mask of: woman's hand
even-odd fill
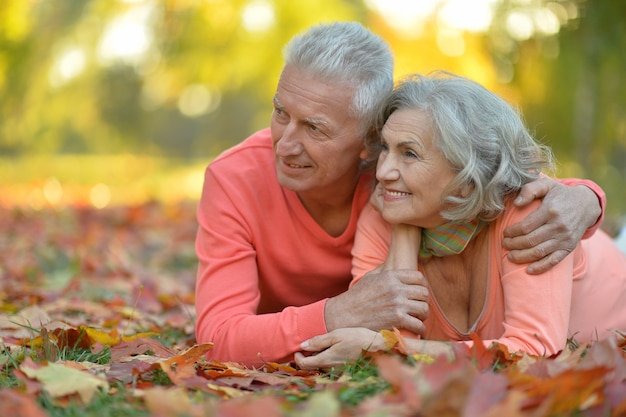
[[[328,369],[334,367],[343,367],[347,363],[358,359],[363,351],[368,351],[372,352],[386,349],[385,341],[380,333],[364,328],[340,328],[323,335],[317,336],[302,343],[301,347],[303,351],[308,352],[317,353],[311,356],[306,356],[299,352],[295,354],[295,360],[298,366],[303,369]]]

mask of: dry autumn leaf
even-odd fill
[[[68,395],[77,394],[84,403],[89,403],[92,399],[95,393],[100,389],[107,391],[109,389],[109,385],[106,380],[101,377],[92,374],[86,371],[82,371],[62,364],[51,363],[40,366],[26,360],[20,367],[21,371],[29,377],[38,380],[43,384],[43,388],[54,398]]]
[[[237,363],[208,360],[204,357],[211,344],[197,345],[194,337],[195,207],[182,205],[174,210],[154,203],[136,207],[119,207],[98,211],[76,208],[61,212],[33,212],[26,215],[0,209],[0,230],[8,240],[0,240],[0,333],[0,405],[0,415],[41,417],[61,413],[60,404],[78,403],[86,415],[100,415],[92,407],[112,401],[110,415],[127,415],[129,410],[154,417],[274,416],[441,416],[445,415],[535,417],[572,415],[618,417],[626,414],[626,341],[617,331],[615,340],[564,349],[560,355],[548,358],[510,352],[502,345],[486,346],[474,336],[475,348],[458,347],[454,360],[407,351],[402,331],[381,331],[390,350],[367,354],[360,360],[332,373],[300,370],[291,363],[268,362],[256,370]]]

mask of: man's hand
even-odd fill
[[[535,199],[543,198],[541,206],[522,221],[506,228],[504,232],[503,246],[510,251],[508,257],[514,263],[526,263],[533,262],[527,269],[528,274],[538,274],[547,271],[567,256],[576,246],[587,229],[593,225],[601,214],[601,209],[596,194],[590,189],[584,185],[569,187],[547,177],[543,177],[533,182],[525,185],[514,202],[515,206],[525,206]]]
[[[422,334],[424,330],[423,320],[428,316],[428,300],[429,294],[426,280],[421,272],[414,270],[394,270],[379,272],[372,271],[366,275],[347,291],[328,300],[325,307],[325,320],[328,331],[348,327],[364,327],[377,331],[383,329],[404,328],[418,335]]]

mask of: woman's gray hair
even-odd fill
[[[391,114],[399,109],[415,109],[427,112],[432,122],[433,141],[457,173],[444,193],[443,202],[446,209],[440,214],[448,220],[469,220],[478,219],[490,221],[501,215],[507,198],[520,190],[523,185],[537,179],[542,169],[554,167],[551,149],[536,142],[526,128],[520,114],[504,100],[474,81],[442,71],[438,71],[428,76],[412,75],[404,79],[388,97],[378,119],[377,128],[379,132]],[[371,149],[380,146],[368,140],[368,147]]]
[[[313,26],[305,32],[292,38],[283,51],[286,66],[292,66],[324,79],[345,84],[347,88],[354,87],[354,98],[350,109],[351,115],[359,120],[361,137],[373,132],[373,125],[383,99],[393,89],[393,56],[386,42],[357,22],[336,22]]]

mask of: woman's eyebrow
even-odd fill
[[[401,142],[400,142],[396,145],[397,147],[410,146],[415,146],[419,148],[423,148],[423,146],[419,141],[415,140],[406,140]]]

